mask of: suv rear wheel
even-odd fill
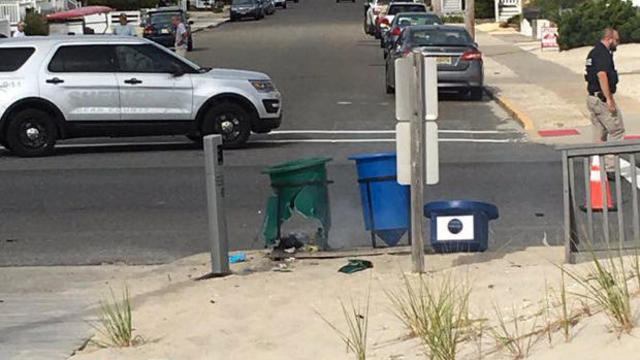
[[[32,157],[48,155],[52,153],[57,137],[57,129],[54,121],[49,114],[41,110],[35,109],[27,109],[19,112],[12,117],[8,125],[5,139],[12,152],[19,156],[26,157]]]
[[[205,135],[217,133],[222,135],[224,146],[228,148],[234,148],[239,147],[246,143],[250,135],[251,121],[249,113],[242,107],[234,103],[224,102],[213,106],[205,113],[202,124],[202,134]]]

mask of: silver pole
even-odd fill
[[[225,194],[224,187],[222,145],[222,137],[219,135],[209,135],[204,137],[205,168],[207,192],[208,216],[212,274],[214,276],[222,276],[230,273],[228,254],[228,243],[224,200]]]
[[[411,145],[411,183],[410,187],[411,193],[411,221],[412,253],[413,271],[417,273],[425,273],[424,260],[423,233],[423,208],[424,202],[423,191],[425,172],[424,166],[425,146],[425,129],[424,125],[425,117],[424,59],[422,53],[419,51],[413,53],[414,65],[417,76],[413,77],[416,78],[414,110],[410,125],[411,131],[410,139]]]

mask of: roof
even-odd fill
[[[183,12],[183,9],[177,6],[171,6],[169,7],[162,7],[158,8],[150,9],[145,12],[148,14],[152,13],[165,12]]]
[[[467,30],[463,27],[454,25],[414,25],[416,26],[411,26],[406,29],[408,29],[412,30],[410,31],[419,30],[441,30],[448,31],[452,30],[457,31],[465,31]]]
[[[399,13],[398,13],[394,16],[436,16],[437,18],[437,14],[430,12],[401,12]]]
[[[126,36],[104,35],[72,35],[66,36],[31,36],[20,38],[11,38],[3,39],[0,45],[1,47],[21,45],[25,46],[48,45],[53,45],[61,42],[68,43],[92,43],[99,44],[120,43],[118,44],[127,43],[138,44],[149,43],[149,41],[142,38]]]
[[[96,14],[107,13],[113,10],[112,8],[105,6],[87,6],[67,11],[59,12],[47,15],[46,18],[50,21],[71,19],[72,18],[77,18]]]

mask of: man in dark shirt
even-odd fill
[[[588,84],[587,88],[589,95],[587,99],[587,105],[590,112],[590,117],[593,127],[594,139],[598,142],[623,140],[625,131],[622,116],[615,102],[613,95],[615,94],[618,81],[618,76],[613,59],[613,52],[615,52],[620,40],[618,32],[610,27],[602,31],[601,39],[589,53],[586,60],[586,66],[585,79]],[[614,161],[613,156],[607,156],[605,163],[607,172],[614,172]]]

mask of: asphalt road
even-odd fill
[[[285,119],[279,134],[255,136],[248,148],[225,152],[225,171],[230,244],[232,249],[261,248],[264,243],[260,235],[266,201],[271,192],[267,177],[260,172],[270,165],[307,156],[329,156],[334,159],[328,166],[333,226],[330,235],[330,245],[337,248],[367,245],[370,241],[363,225],[355,169],[347,156],[366,152],[393,151],[394,97],[384,93],[384,62],[377,42],[362,33],[362,3],[336,3],[330,0],[304,0],[261,21],[242,21],[195,34],[196,50],[188,55],[201,65],[262,71],[271,75],[284,96]],[[21,159],[0,151],[0,266],[24,265],[89,264],[120,262],[135,264],[164,262],[207,250],[207,228],[203,152],[179,136],[148,139],[87,139],[64,142],[53,158]],[[441,153],[440,184],[426,189],[426,200],[469,199],[491,202],[499,206],[501,218],[492,224],[492,250],[560,242],[562,193],[560,156],[551,148],[529,143],[519,127],[502,109],[487,99],[477,103],[443,93],[440,106]],[[362,130],[381,130],[377,133],[367,133]]]

